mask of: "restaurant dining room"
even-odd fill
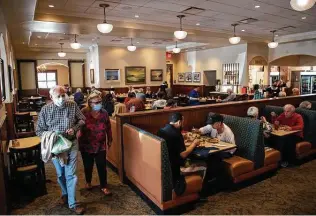
[[[316,31],[316,0],[0,0],[0,215],[142,215],[165,214],[217,215],[316,215]]]

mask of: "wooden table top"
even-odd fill
[[[30,116],[37,116],[38,115],[37,112],[33,111],[29,112],[16,112],[16,114],[26,114],[30,113]]]
[[[10,152],[9,149],[12,148],[20,149],[32,147],[37,145],[40,144],[41,140],[40,137],[35,136],[37,137],[32,137],[16,139],[19,143],[19,145],[14,147],[12,145],[12,141],[14,140],[10,140],[7,152]]]
[[[284,130],[273,130],[271,134],[273,134],[273,135],[281,137],[291,135],[301,131],[301,130],[286,131]]]

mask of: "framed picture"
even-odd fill
[[[151,69],[151,81],[162,81],[163,79],[163,70],[161,69]]]
[[[120,81],[120,70],[118,69],[105,69],[105,80],[108,81]]]
[[[138,66],[131,66],[129,67],[125,67],[125,80],[126,84],[146,84],[146,67]]]
[[[191,73],[193,74],[193,82],[200,82],[201,80],[201,72],[195,72]]]
[[[185,75],[185,82],[192,82],[192,72],[186,72]]]
[[[94,69],[90,69],[90,79],[91,83],[95,83],[94,74]]]
[[[178,73],[178,82],[184,82],[185,80],[185,78],[184,73]]]

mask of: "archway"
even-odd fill
[[[261,56],[257,56],[253,58],[252,59],[249,63],[249,87],[251,87],[255,84],[263,85],[267,83],[266,79],[265,78],[268,71],[267,66],[268,68],[268,64],[265,58]]]
[[[69,69],[68,65],[64,64],[64,62],[53,61],[49,62],[45,61],[45,63],[41,63],[45,60],[38,60],[37,72],[37,76],[38,88],[41,89],[45,89],[50,88],[54,85],[68,85],[70,84],[69,73]]]

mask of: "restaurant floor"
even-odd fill
[[[316,159],[300,166],[289,168],[279,170],[277,174],[256,183],[235,191],[220,192],[209,197],[208,201],[197,203],[195,209],[186,213],[189,214],[292,214],[316,214]],[[154,214],[150,207],[133,191],[126,185],[120,183],[117,175],[110,169],[108,169],[108,179],[113,196],[109,197],[104,197],[99,189],[95,188],[91,191],[87,191],[83,188],[85,184],[82,161],[79,156],[78,171],[79,184],[77,190],[77,199],[86,206],[86,214],[136,214],[141,215],[150,214]],[[48,194],[26,202],[26,200],[19,204],[13,204],[13,209],[11,214],[60,214],[73,214],[67,208],[58,204],[58,199],[60,195],[60,190],[56,180],[56,176],[54,168],[50,162],[46,168],[46,172],[47,178],[52,181],[47,184]],[[93,181],[94,186],[98,184],[98,180],[96,170],[94,170]]]

